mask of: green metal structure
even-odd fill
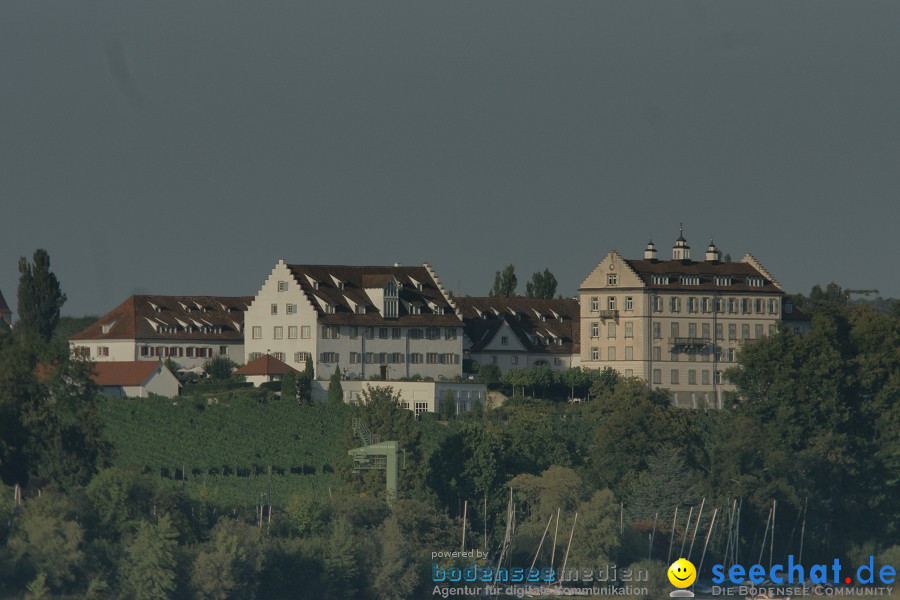
[[[355,471],[368,470],[386,470],[386,481],[387,501],[391,506],[398,495],[398,484],[399,470],[405,466],[405,451],[401,450],[397,441],[380,442],[377,436],[372,434],[362,420],[354,417],[352,427],[365,446],[347,451],[353,461],[353,467]]]

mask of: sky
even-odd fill
[[[453,293],[485,295],[501,267],[515,264],[521,293],[531,273],[548,268],[558,277],[560,293],[570,295],[610,249],[637,259],[650,236],[666,257],[681,224],[697,259],[711,238],[735,259],[750,251],[792,293],[831,281],[900,298],[897,240],[900,207],[900,2],[632,0],[317,1],[147,0],[4,0],[0,5],[0,289],[14,310],[19,258],[45,247],[68,299],[64,315],[103,314],[133,293],[254,295],[277,260],[313,264],[431,264]]]

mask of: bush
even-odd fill
[[[233,369],[236,367],[236,363],[226,356],[219,356],[207,360],[204,364],[204,370],[210,378],[217,379],[226,379],[231,377]]]

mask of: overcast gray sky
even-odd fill
[[[291,262],[367,264],[431,262],[453,292],[484,296],[500,266],[515,263],[521,287],[532,272],[549,266],[568,295],[611,248],[638,258],[650,234],[667,255],[681,222],[697,257],[711,237],[734,258],[753,252],[791,292],[831,281],[900,297],[897,257],[900,189],[900,2],[548,1],[244,1],[2,0],[0,15],[0,288],[14,309],[18,257],[46,247],[69,300],[65,314],[103,313],[133,292],[255,294],[279,256]]]

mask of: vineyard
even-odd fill
[[[262,493],[271,494],[272,505],[283,505],[292,494],[304,492],[328,493],[328,487],[338,485],[337,467],[348,458],[342,444],[349,428],[349,407],[324,405],[304,406],[258,390],[246,390],[207,398],[195,397],[134,399],[106,398],[101,401],[100,410],[106,425],[106,435],[115,448],[114,465],[125,468],[136,468],[184,489],[190,497],[207,500],[224,508],[254,506]]]

